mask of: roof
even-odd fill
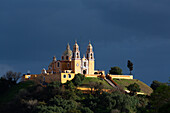
[[[63,54],[63,56],[72,56],[72,52],[70,48],[70,46],[71,45],[67,44],[67,47]]]

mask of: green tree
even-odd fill
[[[130,91],[130,94],[135,95],[137,91],[138,92],[141,90],[139,85],[136,83],[132,84],[131,83],[128,87],[127,85],[127,89]]]
[[[6,92],[9,88],[9,84],[8,80],[5,79],[1,77],[0,80],[0,91],[1,91],[0,95],[1,95]]]
[[[87,107],[81,107],[80,109],[82,113],[92,113],[94,112]]]
[[[55,88],[58,89],[61,87],[61,83],[59,81],[55,81],[50,83],[47,85],[48,88],[53,89]]]
[[[111,70],[109,70],[110,75],[111,74],[122,75],[122,69],[116,66],[117,67],[111,67]]]
[[[89,86],[91,89],[91,95],[95,86],[96,82],[92,81],[89,81]]]
[[[76,74],[74,78],[72,80],[73,83],[76,87],[82,84],[82,82],[85,78],[85,76],[81,74]]]
[[[130,74],[131,75],[132,75],[131,71],[133,70],[133,63],[129,60],[128,59],[127,67],[129,68]]]
[[[156,80],[154,80],[151,85],[150,87],[154,90],[155,90],[162,85],[166,85],[166,83],[162,83]]]
[[[65,84],[65,88],[71,90],[69,91],[74,91],[76,88],[72,81],[67,81]]]
[[[80,78],[82,82],[85,78],[85,76],[83,74],[77,73],[79,74],[75,74],[80,77]]]
[[[165,85],[161,85],[155,89],[151,95],[150,101],[151,105],[151,109],[150,112],[157,113],[163,113],[167,112],[166,113],[170,112],[170,107],[169,109],[170,101],[170,86]]]

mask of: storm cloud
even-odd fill
[[[128,74],[127,61],[130,59],[134,64],[134,69],[133,73],[135,78],[143,81],[149,84],[154,80],[158,80],[166,83],[169,77],[170,69],[169,70],[170,64],[170,52],[169,54],[170,46],[170,0],[144,0],[140,1],[134,0],[76,0],[72,1],[68,0],[14,0],[0,0],[0,61],[1,69],[0,67],[1,74],[8,70],[7,68],[24,73],[29,70],[33,73],[40,73],[41,69],[45,67],[46,68],[51,61],[54,54],[59,60],[68,42],[73,46],[75,40],[77,40],[80,47],[81,57],[85,52],[90,39],[94,48],[96,65],[96,69],[104,69],[107,73],[111,66],[118,66],[123,69],[123,73]]]

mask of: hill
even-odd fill
[[[31,81],[27,81],[25,82],[21,82],[18,84],[10,88],[9,89],[9,90],[0,96],[0,103],[5,103],[10,101],[15,98],[15,97],[19,92],[21,89],[25,89],[34,85],[35,84]]]
[[[105,89],[113,89],[113,87],[109,85],[106,81],[100,78],[86,77],[83,81],[81,87],[84,87],[89,88],[89,83],[92,82],[99,82],[103,84]]]
[[[151,89],[148,85],[141,81],[136,79],[113,79],[119,86],[125,90],[128,89],[125,87],[131,84],[136,83],[140,86],[141,90],[141,92],[146,94],[149,95],[153,92],[152,87]]]
[[[141,90],[140,92],[143,93],[147,94],[148,95],[149,95],[153,92],[152,87],[151,89],[148,85],[141,81],[136,79],[113,79],[119,86],[125,90],[127,90],[126,86],[130,85],[131,84],[136,83],[140,86]],[[104,86],[105,89],[113,89],[113,87],[109,85],[106,81],[99,78],[90,78],[86,77],[84,81],[83,81],[81,86],[79,87],[83,87],[88,88],[90,87],[89,84],[91,81],[96,82],[101,82]]]

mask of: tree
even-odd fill
[[[130,94],[135,95],[137,91],[138,92],[141,90],[139,85],[136,83],[132,84],[131,83],[128,87],[127,85],[127,89],[130,91]]]
[[[6,92],[9,88],[9,82],[5,79],[1,77],[0,80],[0,93],[1,91],[0,95],[1,95]]]
[[[95,86],[96,82],[92,81],[89,81],[89,86],[91,89],[91,95]]]
[[[127,67],[129,68],[130,74],[131,75],[132,75],[131,71],[133,70],[133,63],[129,60],[128,59]]]
[[[122,75],[122,69],[118,67],[111,67],[111,70],[109,70],[110,75],[111,74]]]
[[[98,96],[102,91],[102,90],[104,87],[104,86],[102,82],[95,82],[95,87],[94,85],[95,92]]]
[[[85,76],[81,74],[76,74],[74,78],[73,77],[72,81],[75,86],[77,86],[81,85],[82,81],[85,79]]]
[[[67,81],[65,84],[65,88],[71,90],[69,91],[74,91],[76,88],[72,81]]]
[[[9,85],[10,88],[11,86],[17,84],[17,81],[20,79],[21,75],[20,77],[21,73],[19,72],[7,71],[9,72],[6,72],[5,76],[4,74],[2,78],[8,81]]]
[[[166,113],[170,112],[169,106],[170,104],[170,86],[166,85],[161,85],[155,89],[151,95],[150,99],[151,107],[151,111],[149,112],[158,113],[163,113],[168,112]]]
[[[162,83],[156,80],[154,80],[151,85],[150,87],[154,90],[156,90],[159,86],[164,85],[166,85],[166,83]]]

